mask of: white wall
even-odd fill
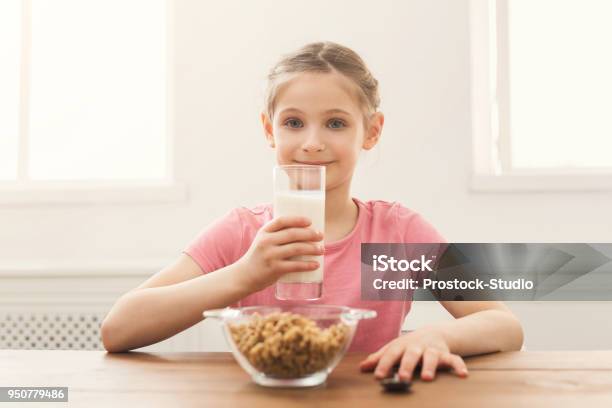
[[[274,162],[272,152],[265,144],[258,120],[265,75],[278,56],[312,40],[331,40],[351,46],[363,56],[380,82],[386,122],[380,147],[366,154],[353,184],[356,197],[397,200],[427,217],[451,242],[610,241],[612,193],[471,193],[468,186],[471,164],[469,4],[467,0],[381,1],[224,1],[176,0],[174,9],[173,42],[174,61],[173,85],[176,176],[188,186],[190,198],[186,202],[159,204],[43,206],[0,206],[0,265],[39,262],[43,267],[58,262],[88,263],[145,260],[171,260],[208,223],[234,206],[269,201],[271,193],[270,169]],[[582,304],[574,303],[556,307],[551,304],[513,305],[528,328],[528,348],[607,348],[612,340],[612,331],[594,324],[576,332],[566,328],[584,324],[583,312],[594,320],[610,314],[610,304]],[[445,313],[435,304],[416,305],[411,324],[418,325],[433,318],[443,318]]]

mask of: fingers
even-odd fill
[[[276,232],[286,228],[295,227],[305,227],[310,226],[311,222],[308,218],[304,217],[296,216],[284,216],[275,218],[269,222],[263,227],[266,232]]]
[[[414,370],[418,363],[421,359],[423,352],[421,348],[415,347],[408,347],[405,351],[401,359],[400,365],[398,373],[402,380],[410,381],[412,378]]]
[[[433,380],[434,378],[437,367],[451,367],[459,377],[467,377],[468,373],[467,368],[463,360],[460,356],[447,352],[439,353],[436,349],[432,352],[428,354],[427,350],[424,359],[423,366],[421,372],[421,378],[424,380]]]
[[[370,371],[374,369],[387,348],[389,347],[390,343],[388,343],[382,347],[374,353],[371,354],[365,359],[360,363],[360,369],[363,371]]]
[[[422,358],[421,379],[427,381],[431,381],[435,379],[436,373],[438,367],[449,367],[453,368],[456,374],[461,377],[465,377],[468,375],[467,368],[463,360],[460,356],[446,352],[442,352],[434,348],[428,348],[422,354]],[[406,350],[402,358],[399,371],[400,378],[409,381],[412,379],[413,373],[421,357],[419,350],[416,349],[412,350]]]
[[[280,271],[282,274],[294,272],[303,272],[315,270],[319,267],[319,263],[315,261],[284,261],[280,267]]]
[[[303,272],[314,271],[320,266],[319,262],[306,260],[302,261],[298,260],[290,260],[286,261],[282,261],[279,265],[277,271],[282,275],[290,273],[299,272]]]
[[[374,374],[377,379],[385,378],[391,375],[393,366],[399,361],[398,376],[405,381],[411,381],[415,370],[418,364],[422,361],[421,374],[421,379],[427,381],[434,380],[438,367],[451,367],[459,377],[466,377],[468,373],[466,364],[459,355],[453,354],[446,350],[435,347],[407,343],[396,339],[370,355],[359,364],[362,371],[369,371],[376,367]]]
[[[285,244],[277,247],[276,251],[278,251],[278,257],[283,259],[292,258],[297,256],[310,255],[314,256],[323,255],[324,251],[323,244],[318,243],[298,242],[293,243]]]
[[[400,345],[395,345],[385,350],[378,363],[374,373],[375,377],[379,379],[385,378],[391,375],[392,368],[398,360],[400,360],[404,350]]]
[[[447,353],[441,357],[441,361],[444,365],[452,368],[459,377],[468,377],[468,372],[467,367],[465,363],[462,358],[458,355]]]
[[[321,241],[323,238],[323,233],[315,230],[311,228],[301,228],[291,227],[275,232],[270,235],[271,242],[278,244],[285,244],[294,242],[307,241]]]
[[[437,369],[439,360],[439,351],[435,349],[429,348],[424,352],[423,357],[423,361],[421,371],[421,379],[428,381],[432,381],[435,377],[435,373]]]

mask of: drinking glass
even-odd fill
[[[325,166],[311,165],[282,165],[275,166],[273,174],[274,184],[274,217],[287,216],[303,216],[309,218],[311,222],[310,228],[323,232],[325,220]],[[293,272],[282,276],[276,283],[275,294],[278,299],[289,300],[314,300],[322,297],[323,269],[323,255],[313,256],[295,256],[299,260],[313,260],[319,262],[319,267],[315,270],[303,272]]]

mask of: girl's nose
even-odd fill
[[[317,152],[325,150],[325,146],[318,136],[315,134],[311,134],[307,139],[302,146],[302,150],[305,152]]]

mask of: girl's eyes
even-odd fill
[[[294,118],[286,119],[283,124],[285,127],[292,128],[302,128],[304,125],[302,121],[298,119]],[[327,127],[334,129],[340,129],[346,127],[346,123],[342,120],[338,119],[332,119],[327,122]]]
[[[284,126],[291,128],[299,128],[303,127],[303,124],[301,120],[293,118],[289,118],[291,119],[287,119],[284,123]]]
[[[346,123],[343,121],[339,119],[331,119],[327,124],[329,128],[335,129],[339,129],[345,127],[346,127]]]

